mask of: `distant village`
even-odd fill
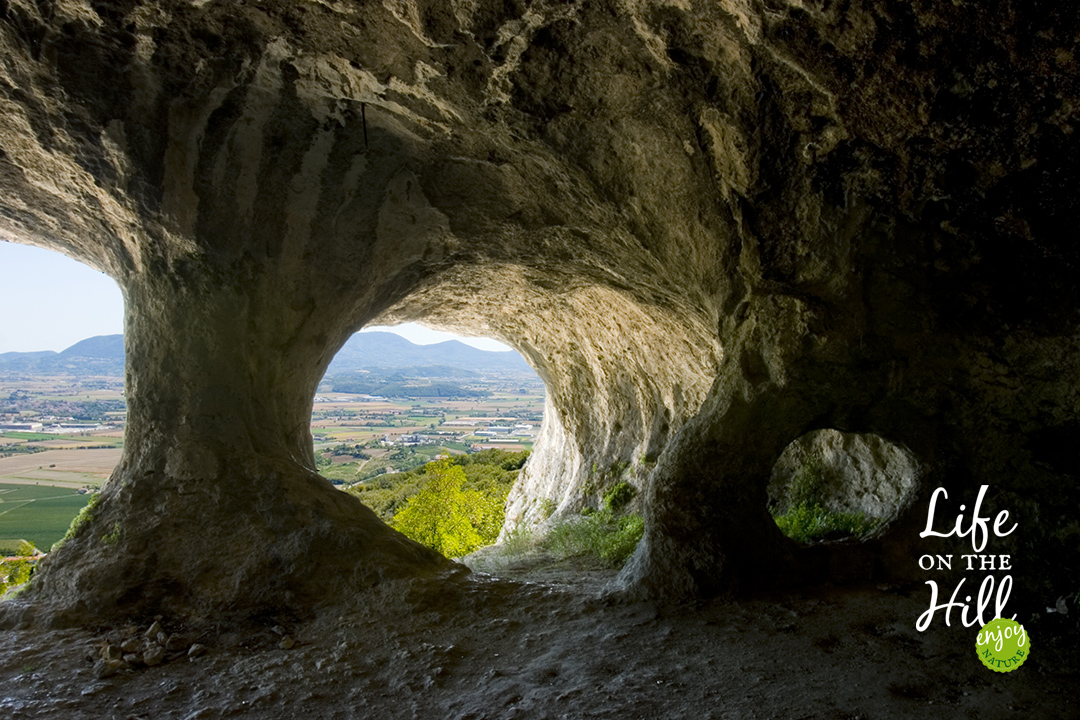
[[[432,431],[423,433],[403,431],[399,433],[387,432],[383,434],[380,443],[383,447],[412,447],[450,442],[463,443],[473,450],[480,450],[534,442],[538,426],[534,423],[518,422],[512,417],[460,417],[456,419],[440,421],[433,416]],[[375,395],[359,394],[343,397],[329,397],[317,394],[314,399],[315,405],[330,403],[340,404],[385,402],[387,398]]]
[[[397,446],[401,447],[418,446],[448,441],[467,442],[472,450],[480,450],[507,444],[535,441],[534,424],[517,424],[512,426],[484,425],[469,420],[445,421],[440,427],[458,426],[471,428],[470,430],[452,431],[441,431],[424,434],[396,434],[388,433],[383,435],[382,444],[389,447]],[[469,439],[484,439],[469,443]]]
[[[112,427],[117,427],[116,423],[77,422],[70,418],[43,417],[38,421],[30,421],[18,420],[16,416],[6,416],[0,415],[0,431],[7,432],[30,432],[63,435],[72,435],[90,433]]]

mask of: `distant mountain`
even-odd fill
[[[124,371],[124,348],[122,335],[110,335],[93,337],[81,341],[58,353],[53,351],[23,352],[10,352],[0,354],[0,372],[18,372],[36,374],[61,374],[122,376]]]
[[[109,335],[89,338],[81,341],[60,352],[59,356],[65,358],[73,358],[77,357],[99,359],[110,359],[123,361],[125,354],[123,335]]]
[[[518,353],[511,351],[486,351],[477,349],[456,340],[427,345],[417,345],[393,333],[381,332],[355,333],[346,343],[332,361],[327,372],[327,376],[367,368],[408,368],[414,371],[419,368],[431,368],[441,366],[480,372],[489,371],[534,373]]]
[[[368,332],[352,335],[331,363],[327,375],[376,368],[391,368],[408,369],[411,376],[423,376],[426,368],[428,376],[448,377],[469,375],[461,371],[484,372],[516,372],[534,374],[518,353],[511,351],[483,351],[455,340],[429,345],[417,345],[393,333]],[[52,351],[30,352],[12,352],[0,354],[0,372],[122,376],[124,369],[123,335],[108,335],[85,339],[58,353]]]

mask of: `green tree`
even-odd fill
[[[480,492],[465,489],[466,477],[464,469],[445,460],[427,464],[420,491],[411,497],[393,519],[392,526],[409,537],[449,557],[459,557],[483,546],[483,538],[474,523],[483,526],[485,499]]]

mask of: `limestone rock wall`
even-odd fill
[[[104,496],[102,514],[115,524],[146,513],[188,513],[196,499],[239,477],[258,496],[267,462],[295,481],[294,549],[312,526],[341,529],[345,516],[303,498],[316,491],[304,418],[316,381],[346,337],[367,323],[413,319],[502,339],[521,351],[548,383],[552,420],[511,501],[511,521],[536,522],[539,500],[571,513],[585,503],[596,475],[628,463],[644,493],[647,535],[622,577],[628,591],[675,598],[795,578],[808,563],[777,532],[764,508],[770,470],[788,442],[816,428],[875,433],[912,449],[921,469],[911,509],[881,541],[882,567],[900,567],[913,549],[909,527],[929,486],[964,492],[990,481],[1001,498],[1022,498],[1045,521],[1031,542],[1045,548],[1068,541],[1054,534],[1077,499],[1077,457],[1061,448],[1077,427],[1077,182],[1080,178],[1078,16],[1066,3],[753,0],[578,2],[247,2],[0,2],[0,236],[61,250],[115,276],[127,298],[129,424],[125,460]],[[132,522],[138,530],[106,554],[92,531],[53,560],[33,589],[39,599],[72,609],[101,589],[94,568],[138,566],[130,588],[104,593],[95,608],[121,607],[145,587],[160,588],[147,606],[183,591],[193,607],[258,601],[258,589],[222,591],[185,559],[155,575],[144,548],[195,536],[196,529]],[[213,521],[218,526],[272,504],[236,502]],[[364,530],[362,544],[378,557],[391,536]],[[399,557],[401,573],[435,566]],[[1047,584],[1057,570],[1035,570]]]
[[[908,503],[920,473],[916,459],[903,448],[888,442],[873,434],[844,433],[827,429],[808,433],[787,446],[773,467],[768,490],[771,504],[783,505],[790,484],[803,473],[814,474],[819,484],[819,499],[822,505],[836,512],[861,512],[872,518],[893,519]]]

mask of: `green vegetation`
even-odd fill
[[[560,558],[583,556],[598,558],[605,566],[616,567],[622,565],[633,552],[644,533],[644,520],[639,514],[623,512],[636,493],[636,487],[626,482],[617,482],[604,493],[601,510],[586,508],[581,516],[558,524],[550,530],[540,545]]]
[[[11,439],[15,439],[29,441],[36,441],[55,440],[62,437],[54,434],[17,431],[1,432],[0,437]]]
[[[817,540],[825,540],[864,536],[876,528],[879,523],[878,518],[868,517],[862,512],[853,513],[833,512],[818,504],[801,504],[790,509],[787,513],[773,517],[783,533],[797,541],[805,543]]]
[[[428,463],[405,472],[384,473],[347,489],[393,526],[408,536],[450,557],[457,557],[494,542],[503,524],[505,500],[528,456],[528,452],[510,452],[499,450],[487,450]]]
[[[111,545],[117,543],[121,535],[121,525],[115,521],[111,532],[101,537],[101,539],[104,544]]]
[[[11,555],[18,558],[8,561],[0,561],[0,596],[13,588],[23,585],[29,580],[33,570],[34,561],[29,559],[38,552],[33,544],[25,540],[20,542]]]
[[[393,526],[402,533],[448,557],[459,557],[495,540],[482,537],[480,527],[490,525],[487,515],[493,514],[487,496],[475,490],[465,490],[466,476],[462,467],[451,465],[446,459],[428,465],[420,481],[420,490],[406,501],[403,508],[393,517]]]
[[[613,511],[618,511],[625,507],[633,498],[636,494],[636,488],[632,485],[626,482],[619,482],[614,485],[603,494],[604,506]]]
[[[620,482],[607,489],[600,509],[586,507],[580,515],[557,522],[542,536],[526,528],[517,528],[508,534],[499,547],[499,555],[505,558],[521,557],[537,551],[550,554],[561,560],[573,558],[582,561],[598,562],[602,566],[614,568],[621,566],[635,550],[644,532],[644,520],[639,514],[626,511],[637,491],[630,483]],[[541,513],[545,520],[555,509],[555,502],[545,498],[540,501]]]
[[[549,498],[540,498],[538,502],[540,506],[540,515],[542,520],[546,520],[553,515],[557,508],[557,503],[553,500]]]
[[[880,522],[879,518],[869,517],[861,512],[850,513],[831,511],[824,506],[825,482],[821,458],[812,455],[804,462],[790,482],[783,500],[770,510],[777,525],[785,535],[799,542],[806,543],[821,540],[829,540],[865,536],[874,530]]]
[[[408,536],[450,557],[458,557],[495,542],[503,524],[505,499],[529,453],[490,449],[469,455],[461,455],[431,463],[407,472],[384,474],[348,489],[394,527]],[[503,551],[508,554],[525,552],[529,548],[544,550],[560,558],[581,557],[593,558],[610,567],[620,566],[633,551],[643,534],[644,524],[640,515],[625,512],[637,491],[630,483],[620,482],[608,487],[600,510],[587,509],[581,516],[557,525],[542,539],[537,540],[526,530],[513,531],[503,542]],[[555,510],[555,502],[544,498],[540,503],[547,517]]]
[[[24,539],[14,539],[0,538],[0,556],[4,556],[17,555],[19,549],[23,544],[29,542]]]
[[[388,474],[404,473],[415,470],[428,463],[435,461],[437,455],[446,455],[450,454],[449,450],[441,445],[419,445],[421,446],[400,447],[380,458],[370,460],[364,463],[354,474],[350,481],[368,482]]]
[[[8,457],[17,454],[31,454],[44,452],[46,448],[26,443],[14,443],[10,444],[4,444],[0,445],[0,457]]]
[[[387,374],[369,373],[347,373],[324,379],[331,387],[333,392],[390,397],[487,397],[491,392],[467,387],[455,382],[430,379],[430,376],[422,377],[409,377],[400,372]]]
[[[554,526],[540,545],[560,558],[580,556],[591,556],[597,558],[607,565],[613,567],[621,566],[633,552],[644,533],[644,519],[637,513],[618,515],[606,507],[588,515]]]
[[[88,502],[81,509],[70,523],[68,528],[61,538],[56,541],[51,547],[53,551],[68,540],[76,536],[80,529],[92,522],[94,518],[93,514],[93,510],[100,501],[101,497],[101,493],[95,493],[89,497]]]
[[[38,547],[49,547],[64,536],[72,521],[93,496],[79,493],[74,490],[43,485],[0,485],[0,537],[26,538]]]
[[[323,452],[336,456],[342,456],[365,460],[370,459],[370,455],[364,451],[363,447],[358,443],[351,445],[345,443],[341,443]]]
[[[30,432],[13,431],[11,432],[0,433],[0,438],[22,440],[27,442],[60,441],[79,443],[93,443],[84,447],[91,449],[108,447],[113,448],[122,447],[122,440],[118,438],[101,438],[90,435],[68,435]],[[4,451],[8,453],[12,450],[11,446],[4,445]]]

